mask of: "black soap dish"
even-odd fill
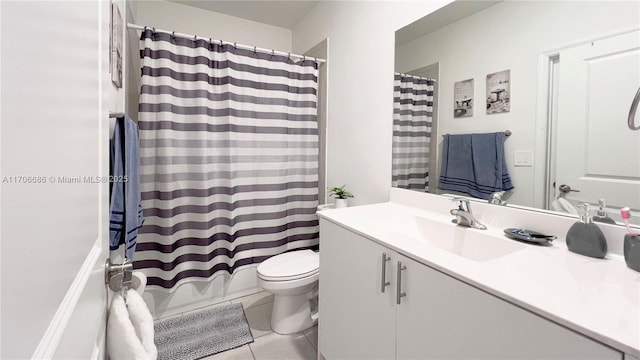
[[[517,228],[508,228],[504,230],[505,235],[510,238],[516,240],[545,245],[557,238],[556,236],[543,234],[532,230]]]

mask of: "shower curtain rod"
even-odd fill
[[[174,36],[183,38],[194,39],[199,39],[209,41],[212,43],[219,43],[232,45],[237,48],[255,51],[259,51],[263,53],[272,54],[282,55],[290,57],[294,57],[302,59],[310,59],[315,61],[319,63],[326,63],[326,60],[309,56],[301,55],[294,54],[280,51],[276,51],[272,49],[267,49],[248,45],[238,44],[234,42],[230,42],[216,39],[207,38],[195,35],[192,35],[169,31],[146,26],[136,25],[138,24],[127,23],[127,28],[131,29],[140,30],[150,29],[156,31],[172,34]]]

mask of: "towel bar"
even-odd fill
[[[504,133],[505,136],[507,137],[513,134],[512,133],[510,130],[505,130]],[[442,135],[443,137],[446,135]]]

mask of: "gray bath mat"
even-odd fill
[[[241,303],[227,305],[215,306],[206,308],[160,320],[154,321],[155,337],[155,342],[158,352],[158,360],[194,360],[247,344],[254,341]]]

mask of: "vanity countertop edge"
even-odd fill
[[[430,211],[402,203],[391,201],[383,203],[345,208],[319,212],[319,217],[341,226],[412,259],[495,296],[632,356],[640,358],[640,274],[626,267],[624,260],[620,255],[610,255],[605,259],[595,259],[572,253],[566,247],[563,234],[549,247],[529,245],[514,253],[488,261],[478,262],[470,260],[393,232],[393,221],[404,216],[421,216],[443,220],[452,218],[449,214],[441,211]],[[496,225],[489,228],[497,235]]]

